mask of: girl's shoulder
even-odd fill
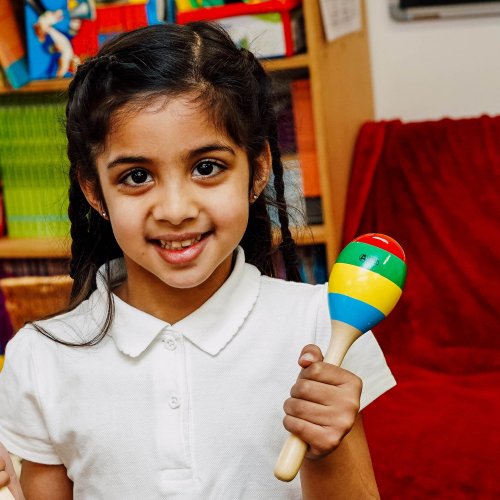
[[[279,291],[285,294],[290,295],[314,296],[320,294],[326,293],[324,288],[328,285],[327,283],[319,284],[313,284],[298,282],[288,281],[281,279],[263,275],[260,277],[261,281],[261,286],[264,290],[272,292]]]
[[[322,307],[327,305],[327,291],[328,284],[312,284],[286,281],[281,279],[265,276],[261,276],[260,289],[260,299],[274,304],[279,303],[285,304],[289,306],[293,304],[308,304],[309,306]]]

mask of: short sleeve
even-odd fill
[[[360,408],[361,410],[385,392],[395,386],[396,382],[387,364],[382,351],[372,332],[368,331],[355,341],[347,353],[342,363],[342,368],[350,371],[362,379],[363,385]]]
[[[362,379],[363,383],[360,406],[361,410],[385,392],[395,386],[396,382],[388,366],[383,353],[379,345],[372,332],[368,331],[355,341],[347,353],[342,363],[342,368],[350,371]],[[331,336],[331,328],[327,297],[327,284],[321,297],[318,312],[316,342],[325,354]]]
[[[33,330],[24,327],[7,345],[4,368],[0,373],[0,440],[10,452],[24,459],[43,464],[60,464],[61,460],[55,452],[49,438],[37,391],[38,375],[32,353]]]

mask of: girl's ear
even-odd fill
[[[79,176],[78,181],[81,189],[86,199],[91,206],[93,208],[101,215],[103,214],[104,210],[103,204],[101,198],[98,194],[98,190],[95,181],[91,181],[83,178]]]
[[[260,195],[267,185],[272,167],[272,157],[270,148],[269,143],[266,142],[264,149],[260,156],[256,159],[254,175],[253,184],[250,196],[251,198],[251,202],[255,201]]]

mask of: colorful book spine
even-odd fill
[[[302,171],[304,195],[306,197],[320,197],[321,193],[315,135],[311,95],[310,83],[308,79],[291,81],[291,89],[294,121],[298,154]]]
[[[69,226],[67,214],[67,195],[68,183],[66,167],[67,163],[65,151],[66,141],[61,125],[64,114],[64,101],[47,102],[47,96],[39,95],[4,96],[0,101],[0,175],[2,179],[7,225],[7,234],[11,237],[49,237],[68,236]]]
[[[0,237],[2,237],[6,235],[6,225],[5,210],[4,205],[3,188],[2,181],[0,177]]]
[[[297,251],[299,259],[299,270],[303,281],[312,284],[322,284],[328,281],[328,273],[326,259],[326,253],[324,245],[309,245],[298,247]]]
[[[11,0],[0,0],[0,64],[8,81],[13,88],[18,88],[24,85],[30,81],[28,70],[24,40],[22,30],[17,21]]]

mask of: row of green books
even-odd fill
[[[21,96],[15,95],[1,96],[0,101],[0,178],[2,179],[4,204],[8,235],[13,238],[32,237],[50,237],[67,236],[69,232],[69,223],[67,215],[67,195],[68,183],[66,149],[66,140],[63,129],[64,105],[63,100],[53,95],[34,94]]]

